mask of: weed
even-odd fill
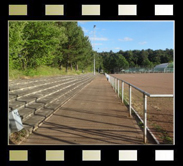
[[[57,68],[46,66],[41,66],[36,69],[27,69],[23,71],[14,69],[9,69],[9,79],[11,80],[23,78],[26,76],[31,77],[49,76],[53,76],[66,75],[73,75],[78,74],[76,75],[82,74],[82,71],[81,70],[75,71],[77,70],[68,70],[68,72],[66,72],[64,66],[62,70],[60,70]],[[88,73],[88,72],[86,69],[84,73]]]
[[[172,144],[173,142],[172,138],[171,137],[170,138],[167,134],[162,136],[159,138],[163,139],[163,142],[167,144]]]
[[[161,133],[163,135],[159,137],[163,140],[163,143],[170,144],[174,143],[173,142],[172,138],[168,136],[168,135],[167,131],[166,131],[160,127],[160,126],[156,124],[152,124],[152,125],[156,131]]]
[[[28,132],[24,129],[21,130],[17,132],[12,133],[10,136],[10,138],[9,138],[12,143],[17,144],[21,141],[22,141],[22,139],[26,137],[27,133]]]
[[[143,128],[144,128],[144,124],[140,121],[139,123],[138,121],[138,125]]]

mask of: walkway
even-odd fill
[[[71,145],[75,144],[79,145],[113,145],[118,144],[124,145],[133,144],[143,144],[143,134],[133,117],[132,118],[128,117],[128,108],[122,104],[120,99],[117,96],[107,80],[104,75],[97,75],[95,79],[77,94],[61,107],[35,131],[31,134],[27,140],[22,143],[23,145],[27,145],[31,144],[40,145],[44,144],[49,145],[57,144],[58,145]]]

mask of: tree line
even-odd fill
[[[92,50],[92,46],[90,42],[89,37],[84,35],[82,28],[78,26],[77,22],[60,22],[54,21],[50,22],[46,21],[9,21],[9,68],[13,69],[24,70],[35,69],[40,66],[44,65],[52,67],[59,68],[59,70],[63,70],[63,66],[67,73],[69,68],[72,70],[84,70],[89,67],[92,72],[93,70],[93,60],[95,56],[96,71],[101,71],[102,68],[104,72],[112,73],[115,71],[119,72],[123,69],[126,69],[130,67],[140,67],[151,68],[158,64],[162,63],[173,62],[173,49],[159,50],[154,50],[150,49],[144,50],[133,50],[123,51],[121,50],[115,53],[111,51],[107,52],[98,53]]]
[[[152,68],[157,65],[163,63],[173,62],[173,49],[169,49],[161,50],[162,49],[156,50],[148,49],[146,50],[132,50],[124,51],[120,50],[120,51],[115,53],[111,51],[109,52],[103,52],[99,54],[102,58],[103,63],[103,68],[105,72],[112,73],[115,71],[119,72],[123,69],[126,69],[135,67]]]
[[[59,22],[53,21],[55,22],[23,21],[10,21],[9,24],[9,67],[12,69],[24,70],[31,69],[35,69],[41,65],[45,65],[59,68],[61,71],[64,66],[67,73],[68,68],[78,70],[79,68],[83,70],[87,67],[92,65],[93,59],[93,53],[92,46],[87,36],[84,36],[84,33],[81,27],[77,25],[77,22]]]

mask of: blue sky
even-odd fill
[[[99,52],[112,50],[113,52],[117,52],[120,50],[126,51],[127,50],[136,50],[149,49],[149,48],[154,50],[159,49],[173,49],[174,47],[174,22],[172,21],[78,21],[78,25],[81,26],[85,34],[85,36],[88,36],[95,51]],[[94,31],[94,25],[96,25],[95,30],[95,34]]]

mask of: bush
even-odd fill
[[[32,76],[38,75],[38,71],[34,69],[27,69],[23,72],[25,76],[29,76],[34,77]]]

